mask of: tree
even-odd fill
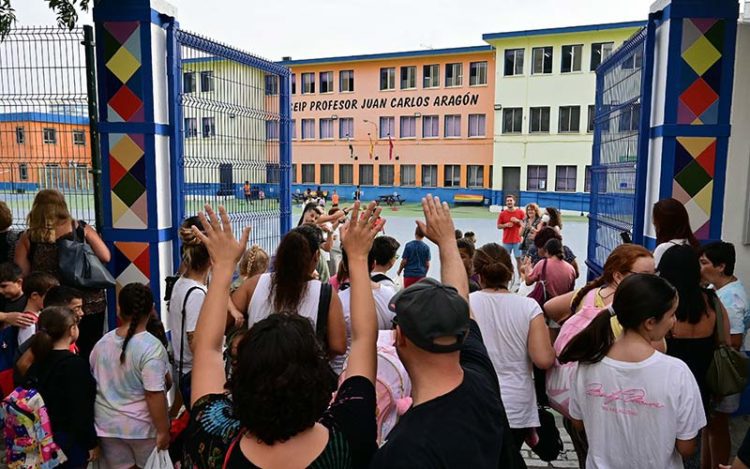
[[[48,3],[49,8],[55,12],[57,16],[57,23],[62,28],[67,28],[71,30],[75,27],[78,21],[78,9],[84,12],[88,10],[92,2],[97,0],[43,0]],[[16,21],[15,11],[12,7],[11,0],[0,0],[0,40],[5,38],[12,29]],[[21,0],[24,1],[32,1],[30,0]]]

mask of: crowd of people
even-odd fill
[[[135,283],[123,286],[117,295],[117,328],[104,333],[104,290],[67,285],[58,265],[59,239],[85,240],[101,263],[109,262],[110,251],[94,229],[70,216],[62,193],[46,190],[37,194],[24,232],[10,234],[11,212],[0,202],[0,368],[6,453],[10,467],[121,468],[144,467],[154,451],[169,451],[175,467],[191,468],[407,468],[420,467],[523,468],[522,444],[545,455],[557,436],[549,429],[548,406],[560,411],[582,468],[716,468],[730,465],[728,417],[740,407],[740,394],[718,395],[707,375],[720,345],[743,351],[750,314],[747,292],[734,273],[735,247],[720,241],[701,246],[692,234],[686,208],[671,198],[652,207],[657,246],[653,252],[632,243],[613,249],[600,276],[576,290],[579,269],[573,252],[565,245],[560,211],[531,204],[520,209],[511,195],[497,218],[498,241],[479,245],[474,233],[457,231],[447,204],[429,195],[422,200],[424,218],[416,221],[413,240],[398,240],[383,233],[386,220],[376,203],[340,206],[338,196],[328,212],[318,199],[305,204],[297,227],[285,235],[272,253],[248,244],[249,228],[235,234],[224,208],[210,208],[185,220],[179,230],[182,260],[178,275],[168,278],[166,328],[160,319],[150,287]],[[6,408],[41,396],[44,411],[34,436],[21,441],[20,423]],[[437,246],[440,264],[439,280],[431,277],[430,242]],[[750,439],[732,467],[750,464]]]

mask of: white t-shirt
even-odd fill
[[[653,257],[654,256],[655,265],[658,271],[659,264],[664,253],[670,248],[676,245],[684,245],[688,244],[688,239],[674,239],[660,244],[654,249]]]
[[[95,424],[97,436],[130,439],[152,438],[156,436],[156,429],[151,419],[145,397],[145,391],[166,391],[166,375],[168,368],[167,350],[156,337],[145,331],[134,335],[127,345],[125,362],[121,364],[120,359],[124,338],[117,335],[115,329],[102,337],[95,346],[90,356],[90,364],[93,376],[97,383],[97,392],[95,402]]]
[[[37,331],[36,323],[38,320],[40,312],[30,312],[28,311],[23,314],[33,320],[35,324],[24,328],[18,328],[18,336],[17,334],[18,345],[20,346],[35,335]]]
[[[627,469],[636,468],[683,469],[683,462],[675,446],[675,439],[690,440],[706,425],[706,418],[698,386],[688,366],[680,360],[655,351],[650,357],[643,361],[635,363],[618,361],[605,357],[601,362],[593,364],[579,364],[571,389],[570,410],[571,417],[583,421],[588,439],[589,447],[586,468]]]
[[[741,281],[736,280],[715,291],[718,297],[726,309],[729,319],[730,325],[730,334],[743,334],[743,340],[746,332],[747,324],[750,319],[750,308],[747,293]],[[745,349],[743,344],[743,350]]]
[[[493,364],[500,384],[502,401],[506,411],[510,427],[515,429],[539,427],[539,422],[533,376],[532,362],[528,352],[528,338],[531,321],[543,312],[537,302],[530,298],[510,293],[492,293],[479,291],[470,294],[470,304],[473,315],[480,328],[488,354]]]
[[[378,325],[378,330],[389,330],[393,328],[392,321],[396,314],[389,309],[390,301],[396,293],[395,289],[379,283],[378,286],[373,288],[373,297],[375,302]],[[350,352],[351,346],[351,287],[338,293],[342,306],[346,329],[346,334],[347,348],[344,355],[337,356],[330,360],[331,366],[338,375],[342,372],[344,363]]]
[[[195,331],[200,311],[206,295],[206,285],[186,277],[181,277],[175,282],[169,304],[168,315],[168,326],[171,331],[172,343],[176,365],[177,374],[179,371],[179,363],[181,350],[184,344],[182,373],[186,374],[192,370],[193,355],[188,344],[187,333]],[[183,304],[185,304],[185,326],[183,332],[182,319],[182,312]],[[185,303],[185,297],[188,291],[195,287],[200,287],[191,291]]]
[[[260,276],[252,297],[248,306],[248,328],[266,318],[271,314],[275,313],[273,306],[273,299],[271,295],[271,282],[273,273],[265,273]],[[317,322],[318,308],[320,299],[321,283],[319,280],[311,280],[307,282],[307,286],[295,313],[310,320],[315,328]]]

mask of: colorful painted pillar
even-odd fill
[[[656,18],[654,69],[652,77],[652,106],[649,142],[649,159],[645,203],[640,209],[645,212],[644,234],[647,247],[655,247],[655,234],[651,215],[652,205],[660,199],[672,197],[682,202],[689,213],[693,230],[700,240],[719,239],[721,234],[732,95],[737,23],[739,8],[737,0],[669,0],[656,2],[652,7],[652,18]]]
[[[173,242],[171,190],[170,177],[175,158],[170,153],[170,138],[167,61],[166,57],[167,37],[166,26],[173,21],[175,9],[162,0],[99,0],[94,9],[101,142],[102,152],[102,179],[104,222],[103,235],[113,254],[110,267],[117,281],[116,291],[131,282],[150,283],[157,305],[161,304],[164,288],[164,276],[173,273]],[[115,320],[115,291],[111,291],[108,300],[110,307],[109,326],[113,327]]]

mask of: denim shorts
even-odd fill
[[[521,246],[522,242],[517,242],[519,243],[502,243],[503,248],[513,257],[517,258],[522,256]]]

